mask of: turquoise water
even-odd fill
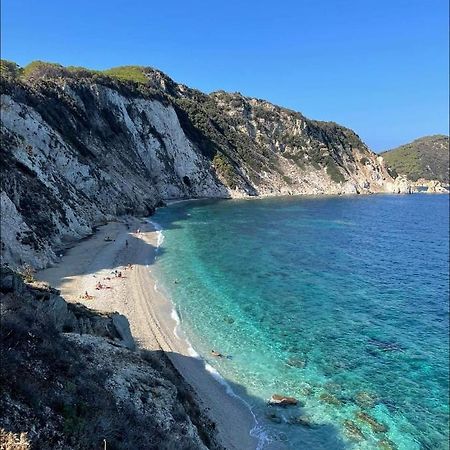
[[[257,433],[263,445],[275,448],[309,449],[374,448],[409,450],[420,449],[448,449],[449,293],[448,257],[449,197],[444,195],[413,195],[409,196],[378,196],[206,201],[179,203],[160,209],[152,219],[163,227],[164,240],[155,267],[157,277],[176,307],[183,329],[194,347],[228,382],[234,391],[250,404],[258,419]],[[301,406],[290,408],[267,407],[266,401],[275,392],[301,399]],[[214,359],[209,354],[212,348],[233,358]]]

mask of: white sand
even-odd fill
[[[39,272],[36,277],[61,290],[62,296],[68,301],[81,303],[93,309],[103,312],[119,312],[128,318],[133,336],[140,347],[149,350],[164,350],[187,382],[194,388],[212,420],[216,422],[220,440],[227,449],[255,449],[258,442],[248,434],[254,424],[253,416],[240,400],[232,397],[226,393],[225,387],[215,380],[205,369],[204,362],[189,355],[185,341],[177,338],[173,331],[176,325],[175,321],[170,316],[172,309],[170,302],[154,289],[155,281],[151,273],[151,266],[154,261],[157,242],[157,234],[151,224],[130,219],[128,228],[124,222],[114,222],[104,226],[93,236],[80,242],[66,252],[57,265]],[[88,300],[80,298],[86,291],[95,298]],[[110,288],[95,290],[97,281]],[[121,278],[113,276],[115,270],[123,272]],[[108,243],[104,240],[107,236],[114,240]],[[125,267],[129,264],[133,264],[132,270]],[[140,234],[133,232],[139,228]]]

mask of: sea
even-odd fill
[[[328,450],[353,449],[443,450],[449,448],[449,195],[401,195],[284,197],[242,200],[201,200],[175,203],[159,209],[151,219],[160,231],[158,256],[152,269],[162,290],[173,304],[173,313],[185,338],[211,371],[226,385],[229,393],[240,398],[244,407],[250,407],[257,421],[250,433],[257,437],[259,448]],[[298,399],[297,406],[273,406],[268,401],[274,393]],[[211,350],[221,353],[222,357],[212,357]]]

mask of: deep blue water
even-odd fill
[[[159,210],[153,219],[163,227],[164,239],[155,270],[166,292],[175,304],[185,332],[196,350],[228,380],[234,391],[245,398],[258,416],[260,436],[267,436],[275,447],[298,449],[382,448],[415,449],[448,449],[449,329],[449,197],[445,195],[306,197],[247,200],[201,201],[175,204]],[[274,392],[302,399],[304,406],[284,409],[266,406],[265,402]],[[212,348],[232,357],[232,359],[213,359],[209,354]],[[377,422],[372,426],[361,415],[362,411]],[[299,417],[312,423],[312,428],[299,423]]]

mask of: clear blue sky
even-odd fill
[[[289,0],[267,1],[225,0],[221,1],[177,0],[161,1],[141,0],[2,0],[2,37],[1,42],[2,58],[13,60],[23,66],[36,59],[101,69],[126,64],[148,65],[160,69],[176,80],[206,92],[222,89],[260,98],[300,111],[309,117],[322,120],[332,120],[354,129],[371,148],[377,151],[401,144],[423,135],[448,132],[449,61],[448,22],[448,0]]]

